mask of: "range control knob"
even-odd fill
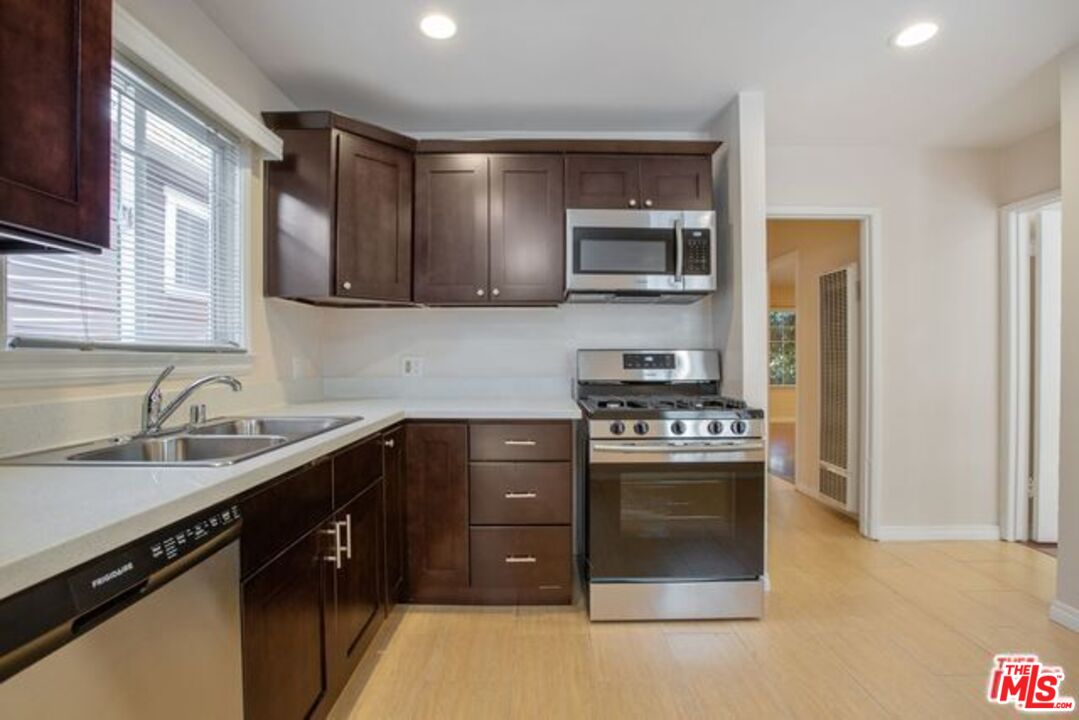
[[[743,421],[739,420],[733,422],[731,426],[732,432],[737,435],[741,435],[745,434],[747,430],[747,424]]]
[[[637,421],[634,426],[634,432],[639,435],[643,435],[647,434],[649,430],[649,424],[643,421]]]
[[[723,430],[723,423],[719,421],[710,421],[707,427],[709,433],[713,435],[718,435],[722,434]]]
[[[671,425],[670,429],[674,434],[679,435],[684,434],[685,430],[685,424],[681,421],[674,421]]]
[[[612,434],[617,435],[622,435],[625,431],[625,424],[621,421],[615,421],[611,423],[609,430]]]

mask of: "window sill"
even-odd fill
[[[171,353],[122,351],[24,348],[0,351],[0,388],[19,388],[100,385],[150,381],[168,364],[176,365],[175,377],[193,376],[216,372],[247,373],[253,366],[255,356],[251,353]]]

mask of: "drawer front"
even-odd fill
[[[472,525],[569,525],[571,520],[571,465],[567,462],[541,462],[537,463],[472,463],[470,470],[470,521]]]
[[[549,592],[553,600],[560,600],[571,591],[571,536],[569,526],[554,527],[471,527],[471,575],[473,589],[510,589],[524,591],[533,595],[537,592]]]
[[[241,508],[243,523],[241,542],[241,573],[246,576],[261,566],[269,559],[312,529],[332,513],[332,464],[328,459],[289,475],[242,501]]]
[[[381,435],[376,435],[346,449],[335,455],[333,459],[334,510],[339,509],[356,497],[383,474],[383,448]]]
[[[572,456],[571,424],[567,422],[544,422],[540,423],[470,423],[470,459],[476,461],[569,461]]]

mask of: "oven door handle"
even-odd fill
[[[764,442],[733,441],[726,443],[709,443],[695,444],[681,443],[675,444],[663,443],[646,445],[625,443],[592,443],[592,449],[610,452],[643,453],[666,452],[733,452],[755,450],[764,450]]]
[[[687,463],[764,462],[764,443],[756,441],[733,441],[725,444],[654,444],[644,445],[624,443],[607,443],[595,442],[590,445],[590,462],[598,464],[629,463],[649,463],[664,462]]]

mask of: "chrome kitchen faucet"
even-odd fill
[[[152,435],[160,432],[162,426],[191,395],[202,387],[213,384],[226,384],[235,392],[241,391],[242,387],[241,381],[232,376],[223,374],[207,376],[194,381],[179,393],[176,398],[162,408],[163,397],[160,385],[175,369],[175,365],[168,365],[153,383],[143,398],[142,409],[141,435]]]

